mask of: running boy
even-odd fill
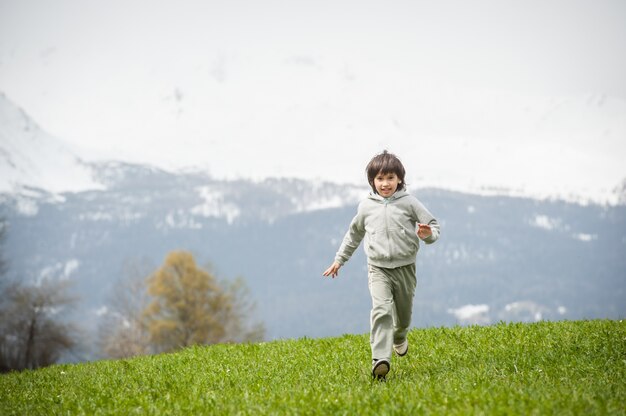
[[[418,200],[405,191],[405,170],[401,162],[395,155],[385,151],[373,158],[366,167],[368,181],[372,189],[367,199],[361,202],[332,264],[322,275],[336,277],[340,268],[352,255],[361,242],[365,238],[364,248],[368,259],[368,285],[372,300],[370,341],[372,353],[372,377],[383,380],[390,369],[392,347],[398,356],[404,356],[408,350],[407,334],[411,320],[413,298],[416,286],[416,259],[420,238],[427,244],[433,243],[438,239],[440,230],[438,222]]]

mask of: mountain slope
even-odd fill
[[[433,187],[464,192],[566,200],[574,202],[616,204],[624,200],[626,138],[626,100],[601,94],[556,97],[513,94],[506,91],[481,91],[460,98],[455,90],[433,91],[436,101],[426,100],[416,85],[397,86],[397,97],[379,111],[372,111],[366,80],[343,81],[345,88],[319,92],[317,83],[307,83],[310,68],[284,64],[275,72],[284,74],[294,84],[287,91],[301,91],[302,95],[289,93],[276,97],[272,90],[258,95],[278,100],[274,105],[251,100],[245,83],[235,82],[213,86],[234,99],[217,103],[214,90],[192,90],[185,94],[185,112],[171,114],[158,103],[144,103],[143,107],[155,106],[147,115],[160,120],[127,118],[129,123],[143,125],[140,131],[126,128],[135,135],[121,143],[119,137],[101,138],[92,150],[127,161],[133,160],[171,170],[194,164],[223,178],[242,177],[261,180],[271,177],[295,177],[303,179],[361,183],[364,162],[387,146],[401,156],[407,168],[407,182],[417,187]],[[94,188],[86,158],[69,151],[67,145],[41,131],[31,119],[4,96],[0,96],[0,190],[7,191],[21,184],[55,192]],[[431,117],[425,117],[433,107],[442,110]],[[330,76],[331,68],[327,69],[316,76]],[[91,138],[96,137],[102,131],[93,131]]]
[[[365,188],[298,180],[222,181],[198,174],[176,174],[141,166],[111,163],[100,166],[95,175],[108,185],[106,190],[63,194],[64,202],[28,195],[5,197],[2,211],[11,226],[6,247],[14,276],[35,281],[44,277],[72,279],[82,299],[81,319],[92,323],[117,281],[129,278],[124,269],[128,263],[145,262],[156,269],[169,251],[183,249],[195,254],[199,264],[211,263],[220,277],[244,276],[258,305],[258,315],[267,325],[269,338],[333,335],[367,331],[369,307],[364,256],[361,247],[335,280],[325,279],[320,275],[333,258]],[[623,299],[625,292],[626,259],[621,255],[626,247],[626,208],[495,196],[489,197],[430,189],[413,189],[415,193],[442,222],[442,238],[433,246],[423,246],[418,257],[418,287],[414,307],[414,325],[421,326],[496,322],[500,319],[530,321],[542,319],[618,318],[626,315]]]
[[[199,172],[174,173],[148,166],[116,162],[84,163],[55,139],[46,134],[4,97],[0,102],[3,187],[0,191],[0,214],[9,224],[5,253],[13,277],[33,283],[47,278],[71,280],[81,300],[76,319],[92,331],[115,283],[128,278],[127,264],[146,263],[154,270],[171,250],[191,250],[200,264],[212,263],[219,277],[244,276],[258,305],[258,318],[266,322],[269,338],[334,335],[367,331],[369,301],[364,254],[360,248],[335,281],[320,276],[332,260],[359,201],[368,191],[368,187],[300,179],[221,180]],[[430,188],[411,188],[411,192],[421,199],[442,223],[442,238],[433,246],[423,246],[418,257],[418,286],[414,306],[414,326],[424,326],[552,319],[617,318],[625,316],[626,236],[626,205],[577,204],[560,201],[493,195],[488,196]],[[63,178],[72,174],[69,188]]]
[[[95,181],[92,176],[92,169],[76,155],[60,140],[51,136],[42,130],[25,112],[10,101],[4,94],[0,92],[0,192],[13,192],[25,187],[38,188],[54,193],[65,192],[74,192],[89,189],[101,189],[102,185]]]

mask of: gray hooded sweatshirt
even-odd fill
[[[432,235],[423,240],[427,245],[433,243],[439,238],[440,230],[438,222],[419,200],[404,191],[398,191],[388,198],[384,198],[377,194],[370,192],[369,196],[359,204],[357,214],[353,219],[334,260],[342,265],[349,260],[361,241],[365,238],[364,247],[369,263],[375,266],[387,268],[395,268],[415,263],[420,240],[417,234],[417,223],[427,224],[431,227]]]

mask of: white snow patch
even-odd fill
[[[67,200],[63,195],[55,194],[51,194],[46,192],[28,188],[23,188],[14,194],[12,199],[13,201],[15,211],[20,215],[29,217],[36,216],[38,213],[40,203],[53,204],[59,204],[63,203]]]
[[[80,264],[80,262],[76,259],[72,259],[68,261],[67,261],[65,265],[63,276],[65,279],[69,279],[69,278],[78,268]]]
[[[60,273],[60,271],[64,269],[64,267],[63,263],[59,262],[56,263],[56,264],[49,266],[44,267],[40,272],[38,277],[38,281],[39,283],[45,279],[49,279],[54,277]]]
[[[73,273],[77,270],[80,264],[79,260],[75,259],[71,259],[65,262],[58,262],[52,265],[42,268],[38,276],[37,283],[41,284],[43,280],[55,279],[62,280],[68,280]]]
[[[104,305],[94,311],[95,314],[99,317],[103,316],[109,313],[108,308],[106,305]]]
[[[123,212],[117,216],[118,220],[124,223],[125,224],[129,224],[138,220],[144,217],[145,215],[141,213],[137,212],[134,212],[126,211],[124,212]]]
[[[194,220],[194,218],[188,215],[182,210],[176,210],[178,211],[168,213],[165,219],[165,223],[169,228],[188,229],[202,229],[202,224]]]
[[[468,304],[456,309],[448,309],[447,312],[453,315],[458,319],[464,321],[472,319],[489,312],[489,306],[485,304],[480,304],[476,305],[472,304]]]
[[[301,207],[300,211],[312,211],[333,208],[339,208],[345,204],[344,200],[338,195],[329,198],[317,200],[310,203],[305,207]]]
[[[292,201],[296,207],[296,212],[309,212],[333,208],[338,208],[356,204],[367,196],[369,191],[362,187],[357,187],[353,186],[343,189],[341,193],[335,193],[331,194],[325,189],[323,184],[317,184],[313,189],[311,194],[300,195],[296,198],[292,198]]]
[[[505,311],[507,320],[515,320],[529,322],[543,320],[543,314],[549,312],[549,308],[531,301],[517,301],[505,305],[504,311]]]
[[[44,191],[30,188],[21,188],[18,194],[19,195],[26,198],[35,199],[44,201],[48,203],[61,203],[65,202],[67,198],[65,196],[57,194],[51,194]]]
[[[38,205],[35,200],[18,197],[16,200],[16,209],[18,213],[24,216],[31,217],[37,215],[38,211]]]
[[[597,236],[598,235],[594,234],[579,233],[574,235],[574,238],[584,242],[589,242],[597,239]]]
[[[112,212],[102,211],[97,211],[81,213],[78,217],[80,221],[105,222],[111,222],[116,221],[125,224],[129,224],[142,218],[146,215],[138,212],[133,212],[126,210],[122,209],[118,209]]]
[[[113,221],[113,216],[111,213],[107,212],[88,212],[86,213],[81,213],[79,216],[79,220],[82,221]]]
[[[226,202],[222,193],[207,186],[203,186],[196,188],[201,198],[205,201],[203,203],[192,208],[191,213],[197,216],[219,218],[225,218],[230,225],[241,215],[241,211],[238,206],[230,202]]]
[[[530,225],[550,231],[559,228],[561,224],[561,219],[554,219],[549,217],[545,215],[536,215],[534,219],[530,221]]]

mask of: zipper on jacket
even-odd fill
[[[387,209],[389,201],[388,199],[385,199],[384,204],[384,205],[385,228],[387,240],[387,244],[386,244],[388,252],[387,257],[388,260],[391,261],[391,242],[389,233],[388,222],[388,218]]]

